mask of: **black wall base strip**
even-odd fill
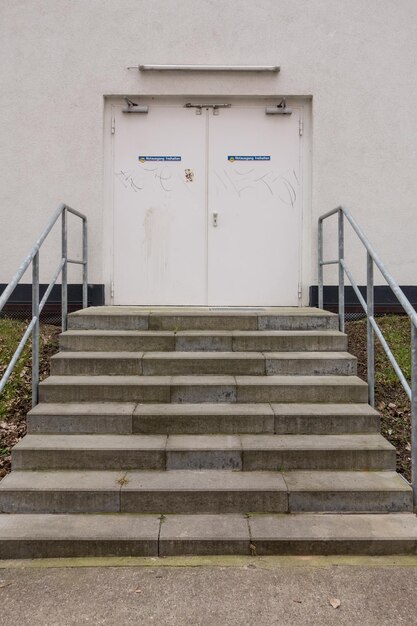
[[[31,299],[32,295],[32,284],[19,284],[11,295],[1,314],[15,318],[22,319],[30,318],[32,309]],[[61,285],[54,285],[50,295],[41,315],[41,319],[49,321],[52,323],[59,323],[61,312]],[[68,308],[69,312],[77,310],[82,307],[82,284],[68,284]],[[100,284],[90,284],[88,287],[88,306],[99,306],[104,304],[104,285]],[[48,284],[40,284],[40,300],[48,288]],[[0,296],[8,285],[5,284],[0,284]]]
[[[404,311],[389,286],[375,286],[374,291],[374,308],[376,313],[402,313]],[[338,285],[324,286],[323,294],[324,309],[331,311],[337,311],[338,305]],[[350,286],[345,286],[345,308],[346,312],[364,312],[352,287]],[[401,288],[415,309],[417,309],[417,286],[411,285],[406,286],[401,286]],[[315,285],[309,287],[309,304],[314,307],[318,306],[318,287]],[[359,286],[359,290],[366,300],[366,286]]]
[[[31,284],[19,284],[16,288],[2,312],[8,315],[18,314],[19,317],[31,316]],[[375,306],[375,313],[400,313],[404,311],[389,286],[375,286],[374,290]],[[82,284],[68,284],[68,303],[69,311],[78,310],[82,305]],[[88,306],[99,306],[104,305],[104,284],[89,284],[88,289]],[[337,312],[338,302],[338,285],[324,286],[324,309]],[[61,285],[55,285],[52,290],[44,309],[45,313],[50,312],[59,314],[61,305]],[[345,286],[345,306],[346,312],[362,312],[363,310],[351,286]],[[400,286],[413,306],[417,311],[417,285]],[[316,284],[309,287],[309,305],[314,307],[318,306],[318,288]],[[40,284],[40,298],[44,294],[48,286],[47,284]],[[359,288],[366,300],[366,286],[360,286]],[[0,287],[0,296],[7,285],[3,283]]]

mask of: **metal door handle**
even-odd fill
[[[213,228],[218,226],[218,212],[213,212],[212,217]]]

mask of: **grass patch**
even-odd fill
[[[10,471],[10,450],[26,432],[26,415],[31,407],[31,369],[32,365],[31,352],[31,340],[29,339],[13,371],[3,392],[0,396],[0,479]],[[3,375],[27,327],[27,323],[5,318],[1,318],[0,323],[0,377]],[[40,379],[42,380],[49,375],[49,357],[58,350],[58,337],[60,329],[55,326],[41,324],[40,331]]]
[[[375,404],[381,415],[381,433],[396,447],[397,457],[397,470],[411,481],[411,409],[409,400],[402,386],[379,341],[375,338]],[[408,316],[394,315],[389,315],[377,318],[377,322],[382,331],[387,342],[406,378],[410,383],[411,371],[410,322]],[[365,319],[346,323],[346,331],[348,335],[348,350],[358,358],[358,374],[363,380],[367,380],[367,327]]]
[[[4,420],[9,415],[9,407],[14,402],[16,395],[23,393],[25,397],[28,392],[27,385],[22,385],[22,381],[27,375],[28,365],[29,359],[31,363],[31,342],[29,340],[25,347],[21,356],[3,392],[0,396],[0,420]],[[0,376],[3,375],[25,331],[26,327],[26,323],[7,319],[0,319]]]
[[[411,331],[410,322],[408,316],[400,316],[385,316],[381,318],[377,318],[377,322],[382,331],[384,336],[408,382],[411,380]],[[375,358],[376,366],[375,373],[376,382],[383,384],[392,385],[398,383],[398,378],[383,349],[376,338],[377,345]]]

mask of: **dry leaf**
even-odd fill
[[[341,602],[340,599],[336,598],[333,598],[329,600],[330,605],[335,609],[339,608],[341,606]]]
[[[115,481],[122,487],[129,483],[129,481],[127,477],[127,474],[125,474]]]
[[[134,593],[141,593],[142,591],[138,586],[134,591]]]

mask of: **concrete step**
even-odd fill
[[[51,375],[187,375],[191,374],[244,375],[356,375],[357,359],[346,352],[283,352],[279,353],[241,352],[84,352],[72,352],[64,351],[53,356],[51,360]]]
[[[88,514],[68,515],[28,514],[26,515],[0,515],[0,559],[21,559],[70,557],[137,556],[158,557],[161,516],[153,515],[96,515]]]
[[[159,352],[164,351],[209,352],[213,351],[226,352],[262,352],[267,351],[278,352],[327,351],[325,352],[346,351],[347,347],[347,336],[336,330],[296,330],[292,331],[276,330],[239,331],[225,330],[190,330],[186,331],[158,330],[68,330],[60,335],[60,346],[62,351],[95,352]]]
[[[285,469],[334,470],[395,470],[395,448],[379,434],[365,435],[278,435],[261,434],[251,435],[170,435],[166,447],[166,466],[167,470],[178,469],[228,469],[248,471],[281,471]]]
[[[272,402],[276,403],[289,402],[343,402],[367,402],[367,384],[356,376],[292,376],[268,376],[264,377],[244,376],[236,376],[236,394],[238,402]]]
[[[412,511],[412,495],[411,488],[406,481],[394,472],[325,472],[321,471],[243,472],[209,470],[203,471],[191,470],[114,472],[110,471],[14,471],[0,482],[0,513],[7,513],[118,513],[151,513],[164,514],[177,513],[324,512],[375,512],[379,513]]]
[[[126,403],[40,403],[28,413],[27,420],[28,433],[50,433],[87,434],[91,433],[112,434],[229,434],[252,433],[303,434],[335,434],[379,432],[380,424],[379,413],[367,404],[321,404],[301,403],[274,404],[258,403],[253,404],[227,403],[181,404],[167,403],[146,404]]]
[[[201,512],[225,513],[250,511],[267,512],[286,512],[288,508],[287,490],[283,476],[276,472],[191,471],[138,471],[134,472],[88,471],[14,471],[0,482],[0,512],[7,513],[91,513],[100,512],[159,513],[180,512],[184,513]]]
[[[143,352],[72,352],[64,351],[56,354],[50,359],[50,371],[52,375],[64,376],[67,375],[91,375],[89,376],[100,375],[135,376],[143,374]]]
[[[27,435],[12,449],[12,469],[23,469],[28,470],[45,469],[122,470],[135,469],[166,470],[166,449],[167,437],[163,435],[68,435]]]
[[[161,557],[185,555],[240,555],[257,556],[285,554],[292,555],[386,555],[399,554],[415,555],[417,551],[417,519],[412,513],[379,515],[365,514],[322,515],[318,514],[268,515],[245,516],[236,514],[208,515],[169,515],[163,518],[156,515],[108,515],[52,515],[46,514],[0,515],[0,559],[21,559],[106,556],[142,556]]]
[[[322,329],[338,329],[338,317],[333,313],[309,307],[276,307],[246,308],[234,309],[217,307],[161,307],[159,311],[148,307],[124,307],[102,306],[81,310],[70,314],[68,320],[68,329],[141,330],[256,330],[274,329],[279,330]]]
[[[13,471],[0,482],[0,513],[108,513],[120,511],[120,491],[125,473],[114,471]]]
[[[60,433],[77,434],[90,434],[94,433],[109,434],[132,434],[132,421],[136,403],[120,402],[122,403],[102,402],[66,403],[47,403],[41,402],[30,411],[27,416],[27,430],[29,434],[44,433],[56,434]]]
[[[283,475],[288,491],[288,512],[361,512],[380,513],[413,511],[413,499],[411,486],[402,476],[393,471],[284,471]]]
[[[39,385],[40,402],[145,402],[180,403],[231,402],[254,403],[277,402],[305,402],[358,403],[367,401],[367,384],[355,376],[213,376],[50,376]]]
[[[374,433],[380,431],[380,414],[368,404],[362,403],[338,404],[330,403],[309,403],[290,403],[270,404],[274,414],[274,433],[279,434],[337,434]]]
[[[394,447],[379,434],[355,435],[277,435],[271,434],[239,435],[140,435],[27,435],[12,450],[12,469],[37,470],[55,469],[116,470],[178,470],[223,469],[253,471],[295,469],[328,470],[388,470],[395,469],[396,456]]]
[[[335,330],[313,331],[282,331],[266,330],[264,331],[234,331],[232,341],[233,351],[263,351],[282,352],[291,351],[295,352],[310,351],[347,351],[347,337],[345,334]],[[193,350],[193,338],[189,337],[182,340],[185,345],[189,344]],[[177,338],[178,345],[180,338]]]
[[[240,435],[243,452],[243,469],[249,471],[260,469],[270,470],[277,469],[352,470],[395,470],[396,462],[396,455],[395,448],[379,434],[333,435],[261,435]]]
[[[236,404],[230,403],[200,404],[161,404],[109,403],[84,403],[40,403],[28,413],[27,420],[28,434],[45,433],[56,434],[60,433],[77,434],[99,433],[104,434],[176,434],[241,433],[274,432],[274,416],[271,406],[267,404]]]
[[[417,519],[414,514],[387,514],[383,515],[363,514],[352,515],[336,514],[323,515],[313,514],[253,516],[249,521],[253,549],[257,555],[280,554],[355,554],[373,555],[394,554],[417,554]],[[186,528],[184,524],[183,537],[186,533]],[[160,554],[164,553],[160,548]]]
[[[175,350],[175,333],[171,331],[99,330],[68,330],[60,335],[60,349],[63,351],[96,352],[101,351],[121,352],[170,351]]]
[[[264,354],[265,360],[265,375],[356,375],[357,371],[357,359],[348,353],[340,351],[340,352],[268,352]]]
[[[354,514],[323,515],[317,514],[267,515],[248,516],[246,528],[243,517],[235,516],[229,520],[225,516],[195,515],[179,515],[167,516],[162,524],[159,539],[159,556],[225,554],[249,554],[259,556],[279,554],[298,555],[329,554],[385,555],[390,554],[417,554],[417,519],[412,513],[379,515],[365,514]]]
[[[379,432],[380,419],[377,411],[366,404],[272,404],[207,403],[203,404],[138,404],[133,413],[133,432],[145,434],[199,434],[222,433],[232,434],[255,433],[299,434],[334,434],[357,433],[374,433]],[[48,403],[42,406],[48,407]]]

